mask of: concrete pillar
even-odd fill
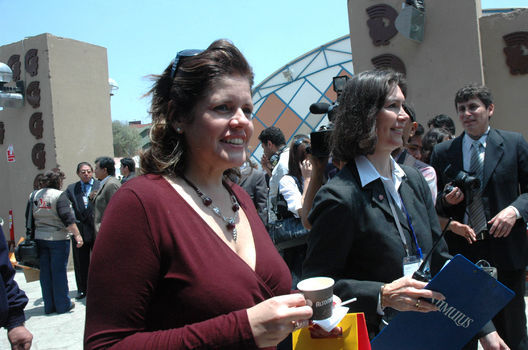
[[[107,53],[105,48],[74,40],[54,36],[50,34],[43,34],[0,47],[0,61],[11,65],[14,73],[19,75],[18,79],[24,81],[26,90],[25,105],[17,109],[5,109],[0,112],[0,121],[4,126],[4,138],[0,140],[0,215],[6,223],[2,228],[9,240],[8,213],[13,209],[16,240],[25,233],[25,210],[27,201],[37,175],[58,166],[66,173],[63,189],[69,184],[78,181],[75,169],[78,162],[85,161],[92,163],[97,156],[105,155],[113,156],[113,148],[108,77]],[[15,162],[6,161],[8,148],[13,150]]]

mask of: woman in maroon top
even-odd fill
[[[210,45],[206,51],[188,50],[179,52],[174,60],[156,80],[152,90],[152,112],[151,147],[142,155],[141,168],[145,175],[129,180],[113,197],[108,207],[96,242],[89,276],[85,336],[85,346],[89,349],[111,348],[116,349],[250,349],[274,347],[293,330],[297,321],[307,320],[313,313],[301,294],[290,294],[291,278],[287,268],[275,249],[248,195],[238,186],[227,180],[227,175],[245,161],[247,144],[253,132],[251,114],[253,109],[251,93],[253,74],[243,55],[229,41],[219,40]]]

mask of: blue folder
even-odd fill
[[[514,292],[509,289],[461,255],[456,255],[428,284],[425,288],[442,293],[447,298],[442,301],[433,300],[441,310],[427,313],[413,312],[399,312],[371,343],[372,350],[393,350],[397,349],[414,350],[447,350],[461,349],[490,320],[513,298]]]

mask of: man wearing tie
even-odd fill
[[[453,218],[446,240],[451,254],[462,254],[475,263],[482,258],[498,269],[498,280],[515,292],[515,298],[492,320],[499,334],[512,350],[528,349],[524,295],[525,291],[525,269],[528,259],[527,227],[528,215],[528,145],[522,134],[490,128],[490,119],[494,112],[494,106],[489,89],[485,86],[469,85],[456,92],[455,105],[464,130],[463,134],[452,140],[441,143],[436,146],[431,157],[431,163],[438,175],[438,191],[453,180],[452,176],[462,170],[479,179],[481,184],[474,191],[457,187],[438,196],[436,208],[440,216]],[[448,165],[452,166],[449,171],[445,171]]]
[[[82,236],[84,243],[81,248],[77,248],[73,244],[73,257],[76,281],[78,292],[77,299],[81,299],[85,297],[86,293],[88,273],[91,252],[94,244],[94,220],[93,205],[89,198],[90,193],[99,189],[100,182],[93,178],[93,168],[88,162],[80,162],[77,167],[77,171],[80,181],[68,186],[66,193],[72,204],[77,221],[77,225]]]

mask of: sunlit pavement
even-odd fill
[[[44,314],[44,307],[39,280],[27,283],[22,271],[18,271],[15,278],[21,289],[25,291],[29,301],[25,309],[26,321],[26,327],[33,335],[33,343],[31,349],[42,350],[52,349],[55,350],[78,350],[83,349],[83,339],[85,316],[85,298],[80,301],[74,300],[77,294],[77,290],[73,271],[68,271],[68,279],[70,292],[70,296],[75,304],[75,308],[69,312],[62,314],[58,314],[54,313],[49,315]],[[6,332],[1,332],[0,337],[0,349],[11,349],[7,339]]]
[[[70,296],[75,304],[75,308],[69,312],[64,314],[56,314],[44,315],[44,308],[39,281],[27,283],[22,271],[18,271],[15,278],[21,289],[25,291],[29,299],[28,304],[25,309],[26,319],[26,326],[32,333],[34,337],[31,349],[40,350],[78,350],[83,349],[83,339],[85,316],[85,306],[86,298],[80,301],[74,300],[77,293],[74,274],[73,270],[68,272],[68,279],[70,292]],[[0,349],[10,349],[9,343],[7,339],[6,332],[0,332]],[[528,297],[525,297],[527,303],[528,305]],[[478,349],[483,349],[480,345]]]

